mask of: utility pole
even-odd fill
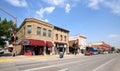
[[[16,27],[17,21],[17,17],[16,17],[12,15],[3,9],[1,7],[0,10],[1,11],[5,13],[14,19],[14,28],[13,32],[14,34],[14,45],[12,55],[13,56],[17,55],[16,54]]]

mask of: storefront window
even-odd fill
[[[28,25],[27,28],[27,33],[30,34],[31,34],[31,25]]]
[[[37,35],[40,35],[41,33],[41,28],[39,27],[37,27]]]
[[[43,32],[43,36],[46,36],[46,29],[44,27]]]
[[[26,47],[26,52],[30,52],[30,47]]]
[[[51,37],[51,30],[48,30],[48,37]]]

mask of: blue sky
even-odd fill
[[[0,3],[0,8],[4,9],[5,10],[14,16],[17,17],[17,26],[19,27],[25,18],[31,17],[34,18],[48,22],[52,24],[68,30],[70,31],[70,36],[76,35],[78,34],[82,34],[87,36],[87,43],[96,42],[104,41],[116,47],[120,47],[120,0],[1,0]],[[5,18],[10,19],[8,20],[13,20],[13,18],[0,11],[0,15],[2,19]]]

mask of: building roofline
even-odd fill
[[[57,28],[63,30],[67,32],[71,32],[68,30],[64,29],[60,27],[54,26],[54,28]]]
[[[35,21],[35,20],[38,21],[45,23],[52,26],[55,26],[47,22],[44,22],[44,21],[33,18],[25,18],[21,25],[20,25],[19,29],[24,25],[26,21]],[[30,19],[31,19],[32,20],[30,20]]]
[[[71,32],[70,31],[56,26],[51,24],[47,22],[44,22],[44,21],[33,18],[26,18],[24,20],[18,29],[18,30],[24,25],[27,20],[29,21],[31,19],[31,21],[36,21],[34,20],[39,21],[45,23],[49,25],[54,26],[54,28],[62,29],[63,30],[67,32]]]
[[[87,38],[85,35],[80,34],[71,36],[69,37],[78,37]]]

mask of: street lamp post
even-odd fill
[[[12,56],[16,56],[16,27],[17,19],[18,18],[14,17],[14,33],[13,31],[14,35],[14,46]]]
[[[16,28],[17,18],[12,15],[3,9],[1,7],[0,10],[8,15],[14,19],[14,31],[13,29],[14,37],[14,45],[12,55],[13,56],[17,55],[16,54]]]

